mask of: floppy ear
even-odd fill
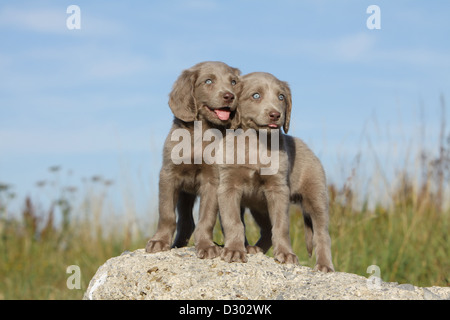
[[[175,117],[185,122],[191,122],[196,120],[197,115],[197,111],[196,102],[194,96],[194,86],[197,76],[197,71],[191,68],[183,71],[174,84],[171,92],[169,95],[169,105]]]
[[[287,134],[289,129],[290,123],[291,114],[292,106],[292,100],[291,91],[287,82],[283,82],[284,88],[286,92],[285,103],[286,101],[285,120],[283,127],[285,134]]]
[[[238,68],[230,67],[235,75],[238,77],[241,75],[241,72]]]
[[[240,107],[238,106],[235,111],[234,116],[230,123],[230,129],[231,129],[235,130],[239,128],[241,124]]]
[[[238,103],[235,111],[234,116],[231,120],[230,125],[230,129],[234,129],[234,130],[238,129],[241,125],[240,105],[240,101],[239,100],[242,93],[243,88],[243,84],[240,78],[239,77],[240,73],[240,69],[232,68],[236,76],[239,78],[237,83],[235,87],[235,94],[238,100]]]

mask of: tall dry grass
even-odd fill
[[[108,259],[126,250],[133,250],[143,246],[145,238],[142,232],[134,228],[135,219],[112,212],[107,200],[107,190],[111,182],[95,175],[87,182],[85,193],[78,202],[73,195],[74,187],[55,186],[55,180],[37,183],[42,192],[46,184],[53,185],[54,196],[48,208],[43,208],[42,204],[28,197],[24,200],[21,213],[7,215],[7,203],[14,196],[9,186],[3,183],[0,188],[0,299],[80,299],[90,280],[99,266]],[[78,265],[81,270],[81,288],[70,290],[67,286],[67,280],[70,274],[65,271],[69,265]],[[50,172],[58,171],[57,167],[51,167]]]

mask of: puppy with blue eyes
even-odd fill
[[[273,244],[273,256],[278,262],[298,264],[298,260],[292,249],[289,234],[289,208],[290,202],[301,205],[304,221],[306,245],[309,255],[315,248],[316,254],[316,269],[325,272],[335,271],[331,259],[331,242],[328,230],[328,201],[325,174],[320,161],[302,140],[286,135],[289,129],[292,100],[289,85],[268,73],[256,72],[241,77],[238,109],[239,117],[237,124],[242,130],[237,136],[238,143],[234,146],[233,155],[237,160],[240,151],[244,150],[245,162],[219,165],[219,180],[218,197],[220,217],[225,238],[225,245],[221,255],[222,259],[229,262],[247,262],[246,253],[266,252]],[[261,236],[255,246],[246,246],[245,230],[240,207],[248,207],[261,230]],[[255,148],[251,135],[246,132],[254,132],[259,142]],[[239,135],[248,136],[248,144],[246,139],[241,139],[239,145]],[[251,161],[257,152],[257,161]],[[281,126],[285,134],[280,131]]]
[[[278,131],[282,126],[287,133],[289,127],[291,108],[291,93],[288,85],[267,73],[251,73],[241,78],[238,108],[240,116],[238,125],[242,130],[236,130],[237,142],[234,152],[235,160],[232,164],[219,165],[219,182],[218,195],[219,209],[225,240],[225,244],[221,256],[223,260],[230,262],[246,262],[245,231],[240,215],[240,207],[247,207],[254,211],[264,227],[261,230],[263,237],[257,245],[264,247],[273,243],[274,249],[274,258],[283,263],[299,263],[291,247],[289,235],[289,158],[284,135]],[[276,164],[270,163],[265,163],[261,157],[263,153],[271,157]],[[268,232],[272,234],[270,243],[262,243],[267,241],[267,227],[263,220],[267,220],[270,226]],[[238,162],[239,151],[243,152],[245,161]],[[260,142],[264,140],[264,144],[259,143],[255,146],[253,135]],[[248,135],[248,139],[238,139],[242,135]],[[263,170],[273,168],[272,173]],[[227,148],[227,155],[231,152]]]
[[[195,240],[196,253],[199,258],[216,258],[220,253],[220,248],[213,241],[213,230],[217,217],[218,207],[216,193],[219,180],[217,167],[213,164],[207,163],[202,159],[203,151],[212,143],[201,138],[205,131],[212,129],[223,132],[230,127],[237,114],[236,86],[239,81],[240,71],[221,62],[211,61],[206,61],[184,70],[175,82],[169,96],[169,106],[175,116],[172,126],[164,144],[162,165],[159,178],[159,218],[157,230],[154,235],[147,243],[145,252],[152,253],[168,250],[172,247],[181,247],[186,245],[193,232]],[[194,224],[192,212],[195,200],[200,197],[199,216],[197,225]],[[185,148],[180,157],[179,152],[174,152],[181,143]],[[177,132],[185,133],[187,138],[179,142],[182,136],[176,136]],[[176,237],[172,244],[175,229]],[[195,139],[198,134],[200,139]]]

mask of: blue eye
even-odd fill
[[[284,100],[285,96],[282,94],[280,94],[278,98],[280,99],[278,100]]]
[[[255,99],[259,99],[260,98],[260,94],[259,93],[255,93],[251,96]]]
[[[233,86],[236,85],[236,81],[234,80],[232,80],[231,83]]]
[[[212,84],[212,80],[211,79],[207,79],[205,82],[205,84]]]

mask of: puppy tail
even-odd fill
[[[305,212],[303,214],[304,221],[305,239],[307,250],[310,258],[312,256],[313,246],[313,226],[311,218],[309,214]]]

